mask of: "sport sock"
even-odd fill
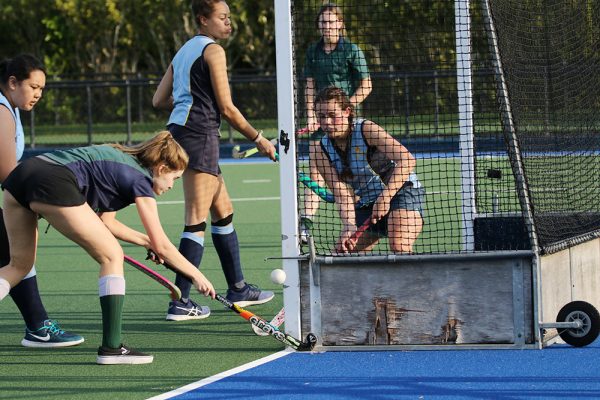
[[[204,248],[204,237],[201,237],[191,232],[183,232],[180,242],[179,249],[180,253],[193,265],[198,269],[203,256]],[[180,299],[185,303],[189,298],[192,284],[187,277],[180,274],[177,274],[175,282],[176,286],[180,289],[182,298]]]
[[[240,259],[239,244],[236,232],[232,223],[225,226],[211,226],[211,233],[214,246],[218,254],[229,289],[237,289],[245,287],[244,278]]]
[[[100,302],[102,311],[103,333],[102,346],[110,348],[117,348],[121,347],[122,312],[125,294],[125,280],[122,276],[116,275],[107,275],[99,278],[99,288]]]
[[[43,326],[45,320],[49,319],[48,315],[43,304],[39,293],[35,268],[34,266],[29,274],[20,282],[10,290],[9,294],[18,308],[23,318],[28,329],[33,331]]]

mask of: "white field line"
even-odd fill
[[[272,361],[294,352],[290,350],[283,350],[260,359],[229,370],[187,385],[163,394],[152,397],[146,400],[164,400],[172,398],[176,396],[181,395],[207,385],[228,377],[245,371],[250,369]]]

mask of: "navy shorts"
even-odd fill
[[[35,201],[46,204],[69,207],[83,205],[87,200],[81,192],[76,178],[72,171],[62,165],[53,162],[49,160],[47,161],[38,156],[27,159],[18,165],[8,176],[2,185],[2,189],[7,191],[24,207],[30,210],[29,204]]]
[[[188,168],[218,176],[221,172],[218,162],[219,162],[220,137],[218,131],[215,133],[199,133],[177,124],[171,124],[167,127],[174,139],[182,146],[189,156]]]
[[[402,209],[412,211],[417,211],[423,216],[423,207],[425,196],[425,190],[423,187],[415,188],[411,185],[407,185],[400,189],[392,200],[390,206],[390,211]],[[355,211],[355,218],[357,227],[361,226],[372,214],[372,205],[368,207],[356,208]],[[381,236],[387,236],[388,214],[374,225],[369,227],[366,231],[375,233]]]

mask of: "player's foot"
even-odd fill
[[[240,307],[244,307],[252,305],[256,305],[265,303],[269,301],[274,298],[274,293],[270,291],[263,291],[259,289],[256,285],[250,284],[246,284],[245,288],[239,291],[230,289],[228,289],[227,293],[226,298]]]
[[[57,321],[51,320],[45,320],[42,327],[36,330],[30,330],[26,328],[24,339],[21,342],[22,346],[29,347],[40,347],[45,348],[74,346],[84,342],[84,338],[82,336],[70,333],[60,329]]]
[[[97,364],[107,365],[124,364],[145,364],[152,363],[153,359],[153,356],[128,348],[122,344],[119,348],[111,348],[102,346],[98,348]]]
[[[210,314],[210,308],[206,306],[201,306],[196,303],[189,298],[188,301],[184,302],[176,300],[170,302],[168,312],[166,318],[167,320],[176,321],[192,320],[197,319],[202,319],[207,318]]]

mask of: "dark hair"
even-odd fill
[[[353,174],[350,167],[349,158],[351,136],[350,134],[355,116],[355,112],[354,107],[346,93],[341,89],[334,86],[330,86],[319,92],[314,101],[315,108],[320,103],[334,100],[344,110],[349,108],[348,124],[346,140],[347,145],[345,149],[341,149],[334,141],[333,145],[337,150],[340,155],[340,158],[344,167],[339,176],[342,181],[349,182],[353,179]]]
[[[318,93],[314,101],[315,108],[318,103],[329,101],[333,100],[340,105],[343,110],[350,108],[350,113],[348,121],[351,126],[355,116],[355,111],[354,106],[351,102],[347,94],[341,89],[337,87],[333,86],[329,86]]]
[[[216,4],[226,0],[192,0],[191,5],[192,13],[195,21],[200,27],[200,17],[208,18],[213,12]]]
[[[0,62],[0,84],[6,84],[11,76],[15,77],[17,81],[22,81],[28,79],[32,71],[39,70],[46,74],[45,67],[41,61],[31,54],[20,54],[10,59],[6,59]]]

